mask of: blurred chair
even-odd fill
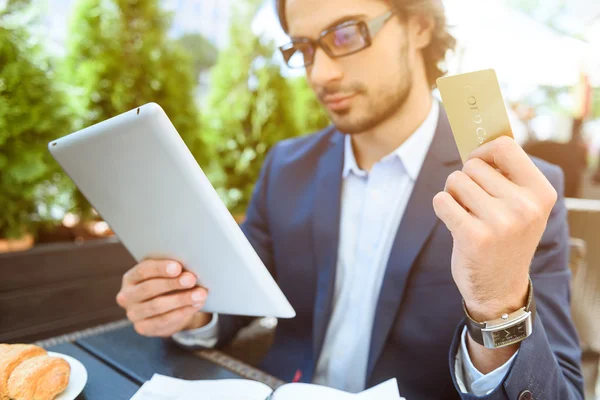
[[[266,355],[273,342],[278,319],[270,317],[265,318],[256,318],[253,322],[238,333],[232,342],[221,350],[231,356],[253,366],[258,366]]]
[[[587,151],[584,145],[579,142],[573,141],[566,143],[562,143],[551,141],[537,141],[526,143],[522,148],[529,154],[556,165],[560,167],[563,171],[565,179],[565,186],[564,193],[565,197],[570,197],[575,198],[580,196],[582,180],[587,168]]]
[[[586,399],[592,399],[600,378],[600,248],[597,244],[600,239],[600,200],[567,199],[567,204],[571,238],[570,245],[571,253],[570,264],[573,275],[572,282],[572,314],[580,339],[582,350],[582,364],[586,385]]]

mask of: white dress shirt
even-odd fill
[[[368,358],[372,330],[378,297],[393,242],[415,183],[437,128],[439,105],[435,99],[427,117],[418,129],[398,148],[375,164],[369,172],[359,169],[352,149],[351,136],[346,134],[341,202],[340,232],[332,315],[328,327],[322,351],[317,363],[313,382],[355,393],[365,389]],[[503,379],[510,367],[512,359],[498,369],[486,375],[481,374],[472,364],[468,354],[463,333],[462,342],[457,355],[457,379],[462,392],[483,395],[493,390]],[[218,333],[214,317],[210,326],[174,335],[174,339],[184,344],[198,344],[213,347]]]

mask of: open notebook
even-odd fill
[[[317,399],[340,400],[404,400],[399,394],[396,379],[391,379],[372,388],[357,394],[353,394],[330,388],[311,384],[297,383],[286,384],[273,391],[269,386],[255,381],[239,379],[193,381],[183,380],[155,374],[152,379],[144,383],[130,400],[296,400]]]

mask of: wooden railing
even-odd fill
[[[116,238],[93,240],[80,244],[69,243],[63,244],[42,245],[26,251],[0,254],[0,343],[30,342],[125,318],[125,312],[116,304],[115,297],[120,287],[123,273],[134,265],[135,261]]]

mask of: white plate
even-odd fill
[[[83,390],[86,384],[88,376],[87,371],[83,364],[76,359],[70,356],[59,353],[52,352],[48,352],[48,355],[63,358],[68,362],[71,368],[69,383],[65,390],[54,399],[57,400],[74,400]]]

